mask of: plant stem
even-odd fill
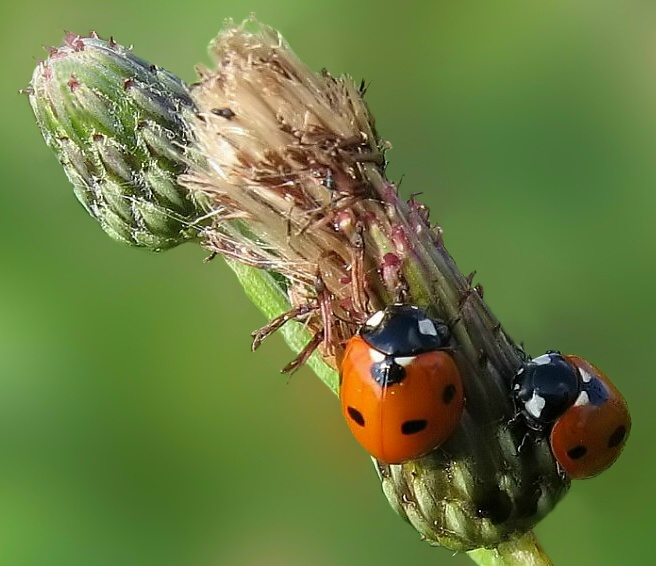
[[[529,532],[520,537],[508,542],[502,543],[495,549],[477,549],[467,552],[468,556],[479,566],[551,566],[552,562],[536,539],[532,532]]]

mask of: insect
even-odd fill
[[[362,446],[377,459],[386,463],[399,463],[425,455],[448,439],[457,427],[463,410],[464,402],[463,385],[458,368],[448,349],[449,329],[443,322],[429,318],[422,309],[412,305],[394,304],[372,315],[347,344],[340,370],[340,397],[343,414],[352,433]]]
[[[548,433],[552,452],[559,465],[571,479],[583,479],[595,476],[613,464],[623,449],[631,427],[631,420],[626,401],[604,373],[585,359],[572,355],[563,355],[559,352],[551,351],[525,364],[516,374],[513,385],[513,392],[517,408],[529,427],[540,433]]]

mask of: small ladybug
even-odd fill
[[[340,397],[343,413],[353,435],[369,453],[382,462],[393,464],[417,458],[429,452],[444,442],[455,430],[462,414],[464,402],[462,381],[457,367],[451,355],[445,350],[449,339],[449,331],[446,325],[428,317],[424,311],[416,306],[396,304],[374,314],[347,343],[340,374]]]
[[[558,463],[571,479],[585,479],[596,475],[612,465],[622,451],[631,427],[631,420],[626,401],[603,372],[582,358],[550,351],[526,364],[515,376],[513,387],[514,398],[519,411],[529,427],[538,432],[549,432],[551,450]]]

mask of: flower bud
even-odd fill
[[[182,109],[194,108],[184,83],[172,74],[142,60],[113,40],[103,41],[94,32],[88,37],[67,33],[63,47],[49,49],[48,60],[39,63],[26,92],[45,141],[55,153],[73,186],[76,197],[112,238],[136,246],[157,250],[173,247],[197,235],[199,230],[193,224],[202,214],[198,200],[177,183],[177,176],[186,170],[188,129],[182,118]]]

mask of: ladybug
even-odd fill
[[[464,400],[462,380],[455,362],[447,349],[450,334],[447,326],[442,322],[429,318],[423,310],[415,306],[403,304],[394,304],[374,314],[347,343],[340,370],[340,397],[343,414],[351,431],[360,444],[375,458],[385,463],[396,464],[425,455],[448,439],[457,427],[463,410]]]
[[[631,427],[631,420],[626,401],[604,373],[585,359],[572,355],[563,355],[559,352],[551,351],[525,364],[516,374],[513,385],[513,393],[518,410],[529,427],[538,432],[548,433],[552,452],[559,465],[571,479],[583,479],[595,476],[613,464],[623,449]]]

